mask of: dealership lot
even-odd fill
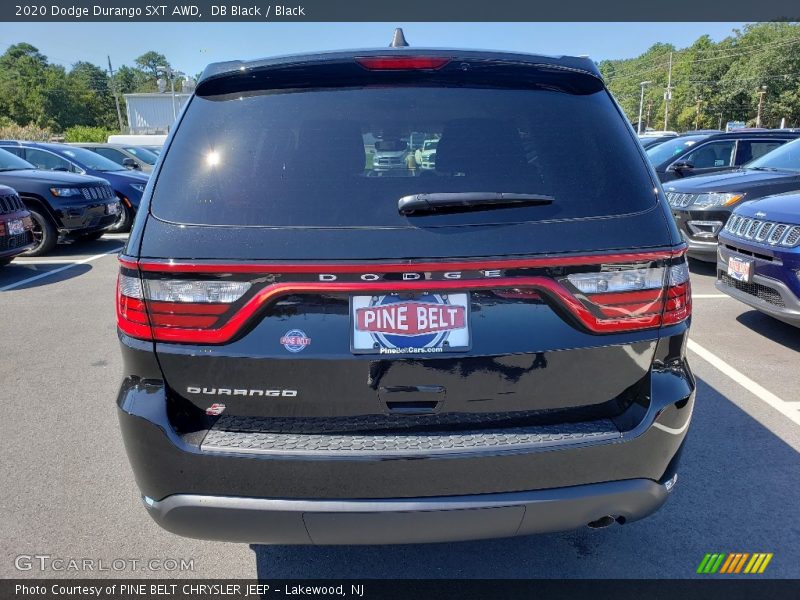
[[[5,517],[0,525],[0,576],[167,576],[301,578],[355,577],[689,577],[707,552],[774,552],[767,574],[774,577],[800,577],[800,517],[795,491],[800,488],[800,403],[795,392],[800,386],[800,331],[770,319],[716,291],[713,265],[692,263],[694,311],[690,359],[698,380],[698,400],[676,491],[664,508],[644,521],[606,529],[506,540],[420,546],[370,547],[269,547],[214,543],[177,537],[159,529],[143,511],[117,428],[114,400],[122,370],[114,326],[115,255],[122,246],[125,236],[109,235],[93,243],[60,247],[53,255],[39,259],[19,259],[0,272],[0,336],[4,343],[0,371],[3,418],[0,435],[5,475],[0,498]],[[97,571],[92,572],[16,570],[15,557],[36,554],[67,559],[94,559],[109,567],[113,560],[192,559],[194,571],[141,570]]]

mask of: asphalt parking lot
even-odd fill
[[[571,578],[681,578],[693,576],[703,554],[721,552],[774,552],[765,577],[800,578],[800,459],[800,368],[800,330],[768,318],[717,292],[712,264],[692,263],[694,311],[690,358],[699,383],[697,404],[677,487],[665,508],[646,520],[601,530],[469,543],[375,547],[269,547],[216,543],[180,538],[159,529],[142,508],[117,428],[114,402],[122,370],[114,323],[115,254],[123,246],[122,236],[112,235],[88,244],[61,247],[51,257],[17,260],[0,271],[0,395],[3,417],[0,423],[0,446],[4,463],[0,502],[4,517],[0,522],[0,577],[158,576],[297,578],[427,577],[432,578]],[[116,559],[192,559],[194,570],[52,571],[16,570],[18,555],[102,560],[107,567]]]

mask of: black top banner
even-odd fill
[[[135,22],[445,22],[593,21],[602,22],[672,22],[797,21],[800,17],[800,4],[795,0],[727,0],[723,2],[697,2],[693,0],[671,0],[664,2],[621,0],[567,0],[556,2],[537,0],[288,0],[282,4],[263,0],[232,2],[216,0],[198,0],[183,2],[161,2],[153,0],[151,5],[134,0],[59,0],[23,2],[4,0],[0,5],[0,21],[35,22],[124,21]]]

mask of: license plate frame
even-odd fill
[[[471,298],[468,292],[459,293],[385,294],[369,296],[351,296],[349,303],[349,323],[350,349],[353,354],[388,356],[396,355],[431,356],[469,351],[472,346],[472,332],[470,309]],[[427,318],[440,327],[418,328]],[[375,323],[381,320],[379,312],[389,324]],[[407,332],[400,333],[401,324],[407,325]],[[427,316],[419,319],[418,309],[422,310]],[[373,314],[375,318],[367,324],[368,313]],[[405,320],[401,319],[402,307],[405,307]],[[394,314],[394,321],[388,318],[389,314]]]
[[[7,222],[7,226],[8,235],[19,235],[25,233],[24,221],[21,219],[15,219]]]
[[[737,256],[729,256],[727,264],[727,272],[728,276],[737,281],[744,283],[750,283],[752,280],[754,268],[754,261],[752,260]]]

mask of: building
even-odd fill
[[[173,94],[167,93],[140,93],[124,94],[127,109],[127,117],[130,134],[164,134],[168,133],[177,115],[190,97],[190,94],[178,93]]]

